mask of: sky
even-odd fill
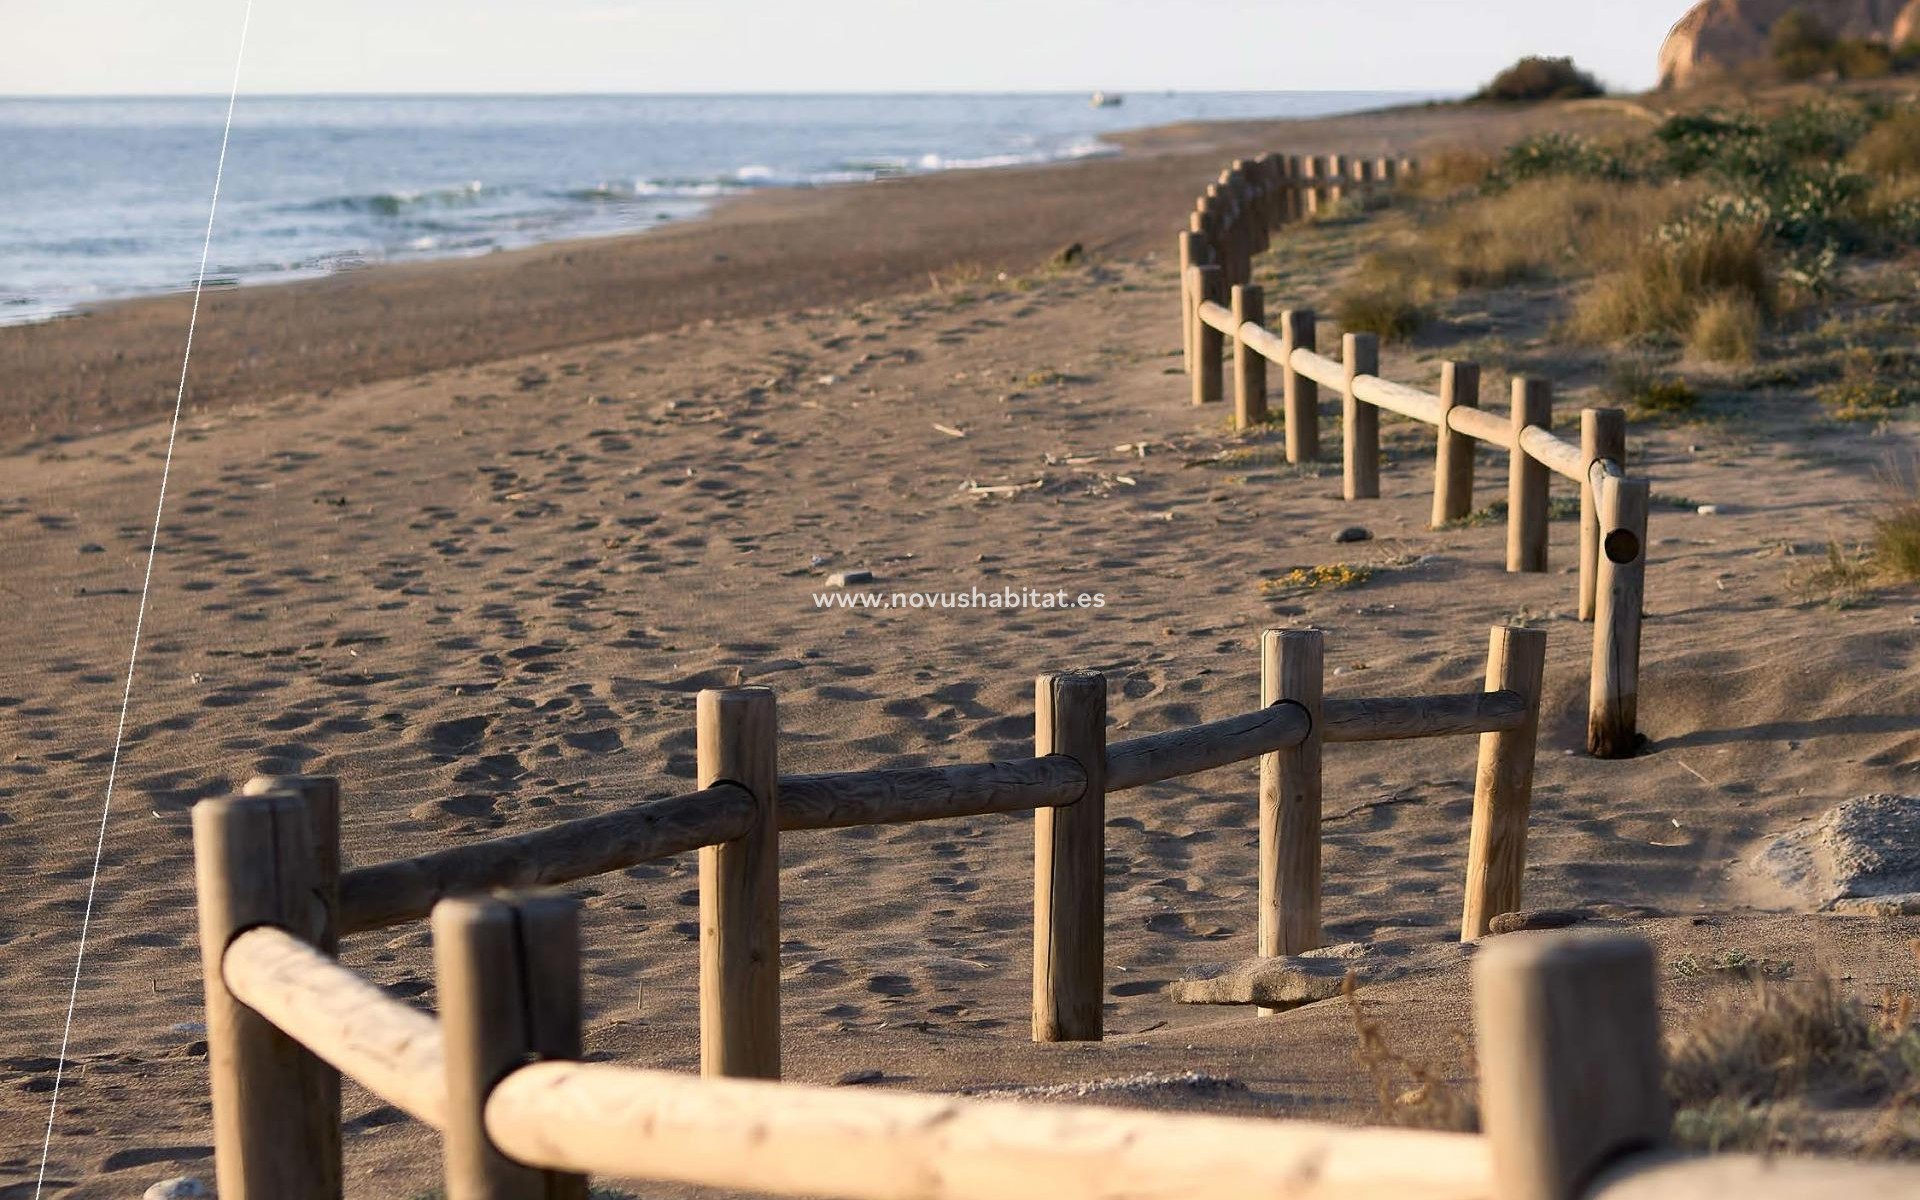
[[[1570,55],[1614,88],[1636,90],[1653,85],[1657,48],[1687,0],[1206,0],[312,0],[254,0],[241,88],[248,93],[452,92],[738,92],[1128,90],[1468,90],[1522,54]],[[0,94],[225,94],[247,0],[0,0]]]

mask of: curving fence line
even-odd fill
[[[1342,397],[1344,495],[1349,501],[1379,498],[1380,411],[1390,412],[1437,429],[1432,525],[1438,528],[1472,513],[1476,444],[1508,452],[1506,568],[1512,572],[1545,573],[1549,559],[1550,478],[1556,474],[1576,484],[1582,497],[1578,615],[1595,625],[1589,685],[1588,748],[1598,758],[1630,758],[1637,748],[1638,682],[1650,491],[1646,480],[1626,476],[1626,415],[1618,409],[1583,409],[1578,445],[1552,432],[1552,388],[1546,380],[1516,377],[1507,418],[1481,410],[1478,364],[1445,362],[1437,395],[1380,377],[1379,339],[1373,334],[1346,334],[1339,360],[1318,353],[1316,314],[1302,308],[1280,312],[1277,329],[1267,329],[1263,289],[1252,283],[1254,260],[1281,227],[1348,202],[1374,198],[1417,169],[1411,161],[1266,156],[1234,162],[1198,201],[1179,242],[1183,336],[1194,404],[1223,401],[1226,372],[1231,362],[1236,427],[1245,429],[1269,420],[1269,363],[1278,368],[1288,462],[1311,462],[1320,457],[1320,388],[1331,389]]]
[[[1322,636],[1315,630],[1270,630],[1262,638],[1261,707],[1238,717],[1108,744],[1105,678],[1091,672],[1042,675],[1036,684],[1036,756],[1018,762],[780,777],[775,695],[764,687],[701,692],[697,708],[697,791],[521,834],[342,872],[338,785],[320,777],[253,779],[241,796],[196,805],[194,832],[218,1187],[225,1200],[335,1200],[342,1195],[341,1074],[442,1135],[446,1200],[587,1200],[589,1175],[671,1181],[782,1195],[901,1200],[1203,1200],[1243,1195],[1272,1200],[1715,1200],[1735,1186],[1757,1200],[1847,1193],[1858,1200],[1914,1194],[1920,1170],[1667,1154],[1652,950],[1639,939],[1535,936],[1494,940],[1477,956],[1475,994],[1485,1136],[1043,1105],[780,1084],[778,844],[782,832],[1035,810],[1033,1037],[1039,1042],[1102,1038],[1105,810],[1109,794],[1256,759],[1260,762],[1259,953],[1272,956],[1319,946],[1321,766],[1326,744],[1467,735],[1480,738],[1461,932],[1473,940],[1519,904],[1546,638],[1536,630],[1494,628],[1484,692],[1420,698],[1324,698]],[[555,894],[495,890],[584,878],[696,849],[700,852],[700,1078],[582,1060],[580,937],[575,903]],[[394,999],[335,960],[340,937],[426,917],[431,919],[439,1011],[430,1015]]]

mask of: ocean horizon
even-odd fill
[[[1066,161],[1117,153],[1108,135],[1177,122],[1326,116],[1435,99],[1431,92],[1127,92],[1117,106],[1092,107],[1087,93],[927,93],[910,93],[240,96],[236,111],[206,282],[224,287],[312,278],[381,263],[477,255],[564,240],[635,232],[703,215],[718,199],[756,189],[818,187],[945,171]],[[0,178],[0,325],[48,320],[105,301],[188,290],[195,281],[226,106],[225,97],[0,97],[0,154],[13,168]]]

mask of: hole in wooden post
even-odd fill
[[[1622,528],[1609,532],[1604,539],[1604,551],[1610,561],[1617,564],[1626,564],[1634,562],[1640,556],[1641,550],[1640,538],[1631,530]]]

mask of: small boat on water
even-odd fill
[[[1117,94],[1113,94],[1097,91],[1090,97],[1090,108],[1108,108],[1121,106],[1124,102],[1124,96]]]

